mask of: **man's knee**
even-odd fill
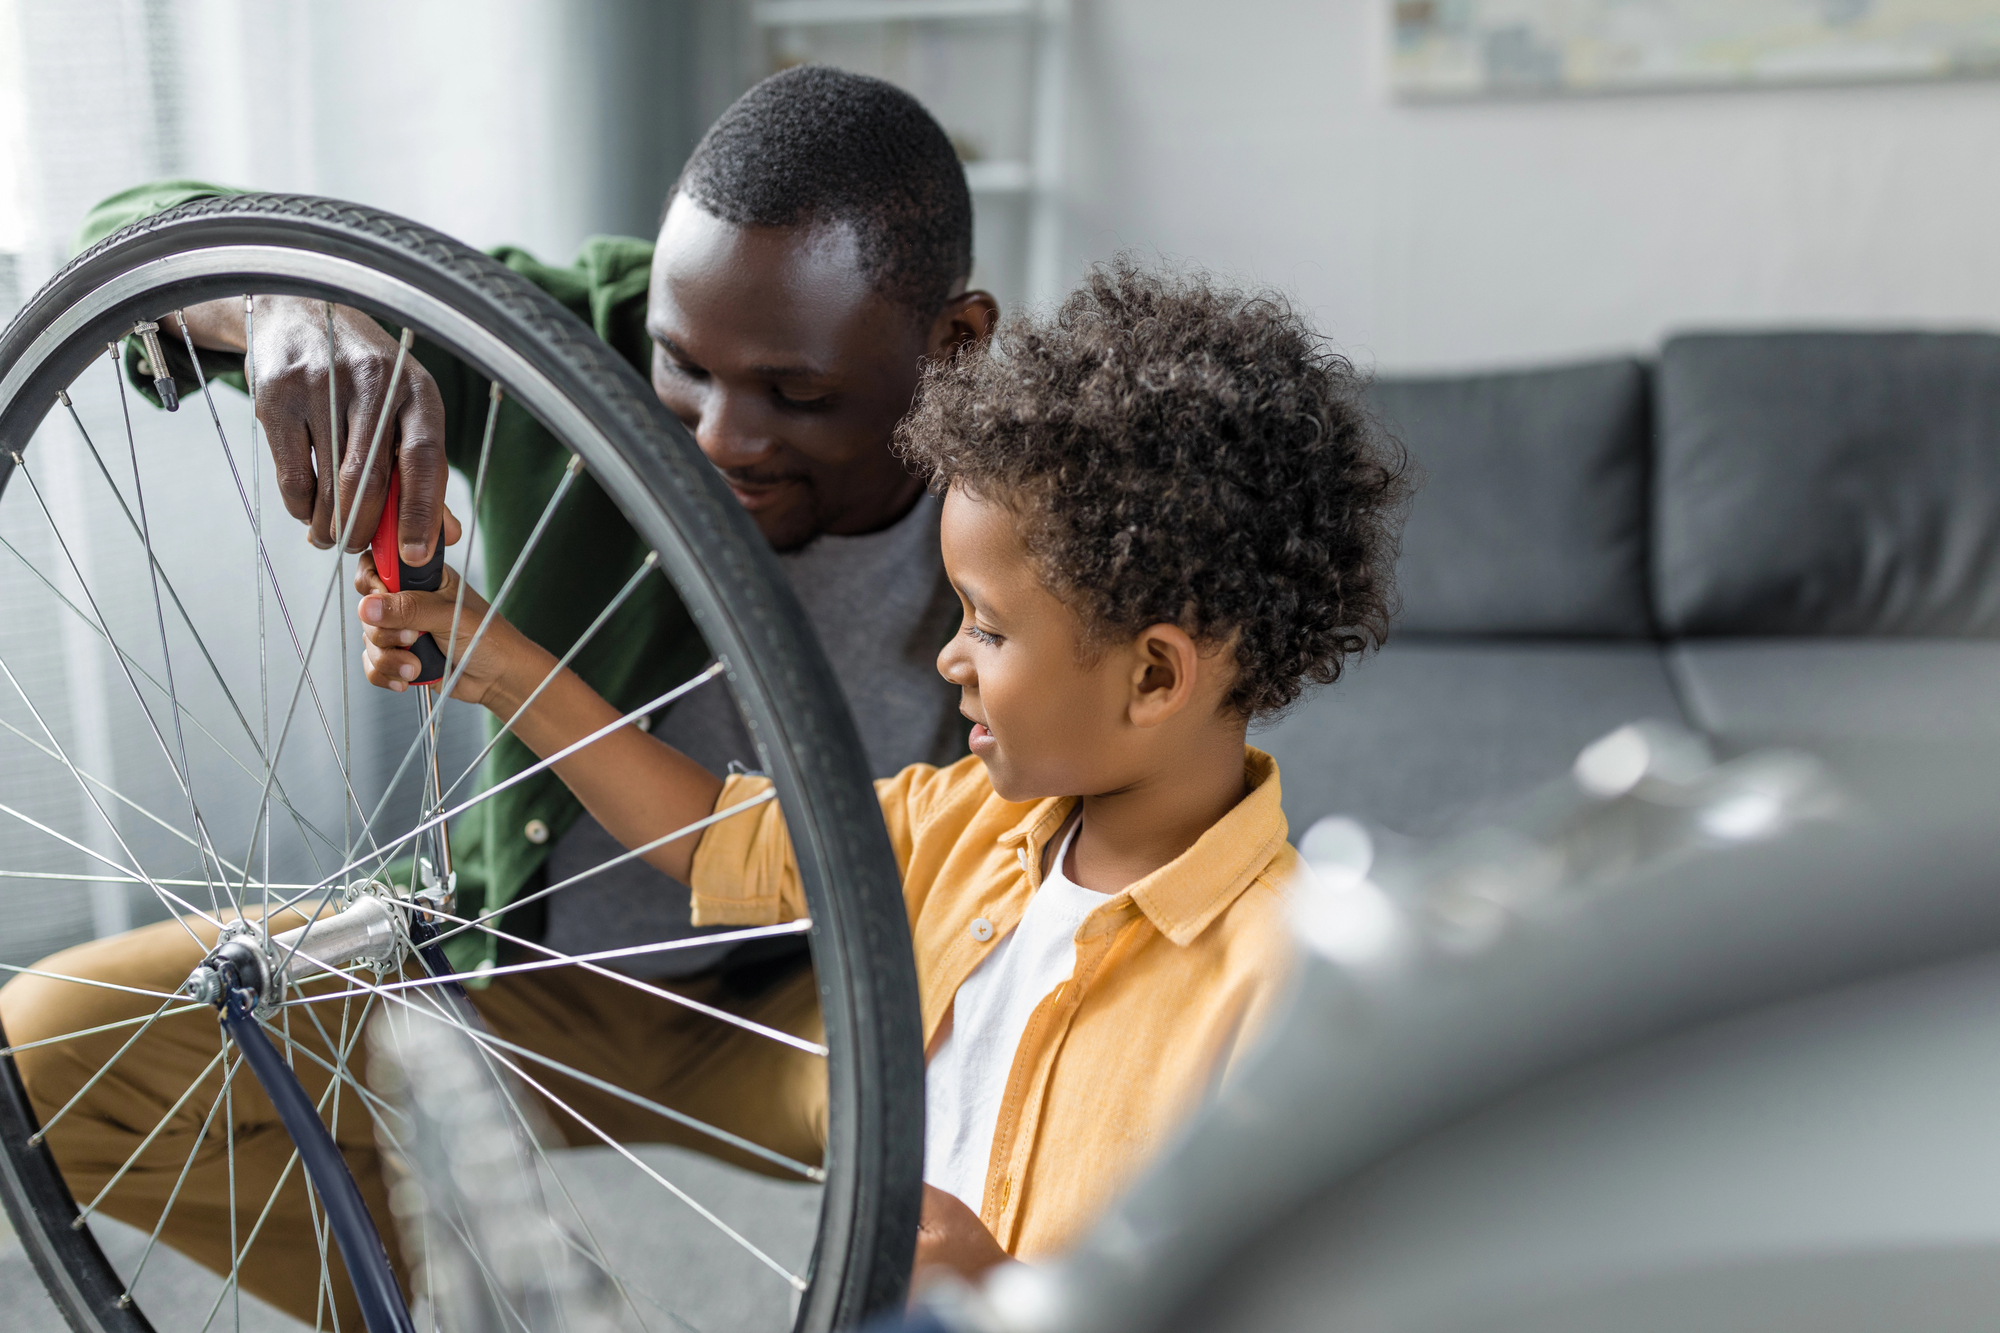
[[[179,923],[169,921],[62,951],[34,964],[35,973],[18,974],[0,989],[0,1025],[32,1104],[41,1116],[64,1104],[131,1037],[139,1022],[161,1009],[204,951]]]

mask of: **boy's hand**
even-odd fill
[[[975,1281],[989,1269],[1011,1259],[973,1211],[953,1194],[925,1183],[912,1282],[913,1291],[922,1287],[927,1270],[948,1270],[968,1281]]]
[[[430,632],[441,649],[453,655],[454,671],[484,619],[491,621],[453,690],[454,697],[508,714],[554,663],[506,620],[491,612],[486,600],[467,585],[459,612],[455,647],[451,647],[453,617],[462,576],[448,564],[438,590],[388,593],[375,567],[372,552],[363,551],[358,562],[354,588],[363,595],[357,614],[363,625],[365,674],[371,684],[401,693],[418,671],[417,657],[410,647],[424,632]],[[445,538],[448,543],[456,538],[456,523],[447,517]],[[512,689],[512,682],[533,673],[523,690]]]

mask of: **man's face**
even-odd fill
[[[892,430],[908,409],[935,330],[874,291],[859,265],[854,237],[846,228],[741,228],[720,220],[683,195],[673,201],[662,228],[652,270],[647,328],[653,342],[652,383],[659,398],[684,423],[773,547],[794,550],[821,533],[860,534],[885,528],[909,509],[922,487],[889,451]]]

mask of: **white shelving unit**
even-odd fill
[[[1021,269],[1025,299],[1036,306],[1053,302],[1062,297],[1060,186],[1065,117],[1069,0],[757,0],[751,7],[753,21],[768,48],[768,36],[776,30],[826,30],[871,25],[941,25],[996,24],[1014,26],[1025,32],[1031,48],[1026,77],[1015,92],[1025,110],[1028,127],[1026,155],[967,161],[965,178],[976,202],[1017,198],[1025,205],[1026,223]]]

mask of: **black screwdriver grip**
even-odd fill
[[[436,591],[442,586],[445,558],[444,546],[441,539],[436,545],[429,560],[421,566],[409,565],[398,556],[399,582],[402,589],[422,591]],[[427,684],[442,680],[447,668],[447,658],[432,634],[426,632],[411,647],[418,659],[420,668],[416,684]]]
[[[441,531],[429,560],[419,567],[402,561],[398,536],[399,524],[400,474],[392,471],[384,505],[372,543],[377,572],[390,592],[411,591],[436,591],[442,586],[444,567],[444,545]],[[432,634],[425,632],[411,647],[418,660],[420,669],[415,684],[431,684],[443,679],[448,661]]]

